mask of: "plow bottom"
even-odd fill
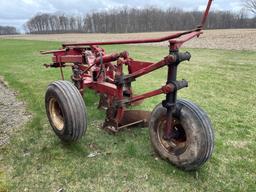
[[[103,128],[104,129],[108,132],[113,133],[115,133],[121,130],[122,129],[129,127],[148,127],[151,113],[152,112],[140,110],[125,110],[122,119],[120,122],[118,122],[114,119],[110,119],[106,118],[104,123]]]

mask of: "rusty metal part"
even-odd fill
[[[129,127],[127,126],[135,125],[134,122],[138,122],[135,124],[139,125],[138,124],[145,127],[146,126],[148,126],[148,124],[150,117],[151,112],[147,111],[139,110],[126,110],[124,113],[123,117],[119,125],[123,127],[124,126]]]
[[[104,125],[103,123],[102,129],[103,129],[109,133],[112,134],[114,134],[118,132],[118,126],[117,122],[113,121],[105,120]]]
[[[64,75],[63,70],[61,65],[60,67],[61,79],[64,80]]]
[[[105,120],[103,127],[106,131],[112,133],[116,133],[122,129],[129,127],[147,127],[148,125],[151,113],[152,112],[140,110],[128,110],[124,111],[124,113],[122,119],[119,123],[112,117],[115,116],[116,110],[112,108],[113,109],[109,108],[107,111],[107,117]]]
[[[98,109],[102,109],[107,110],[105,109],[109,108],[110,104],[109,103],[108,95],[104,94],[100,94],[100,98],[98,106]]]
[[[160,143],[168,153],[172,153],[176,155],[183,153],[186,150],[187,146],[187,140],[185,131],[181,123],[177,118],[173,118],[172,121],[171,133],[171,137],[168,139],[165,138],[165,133],[164,129],[165,129],[167,122],[166,118],[162,118],[159,122],[158,124],[157,133]]]
[[[130,104],[132,106],[137,106],[141,105],[144,101],[144,99],[140,99],[142,100],[135,101]],[[137,95],[133,96],[136,97],[136,96]]]
[[[107,108],[106,112],[106,116],[105,121],[102,127],[105,130],[109,133],[114,133],[118,132],[118,123],[116,119],[115,118],[117,115],[117,109],[115,107],[111,106]]]

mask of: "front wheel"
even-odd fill
[[[189,101],[185,100],[178,100],[176,104],[176,108],[173,116],[172,123],[172,130],[176,136],[168,141],[164,137],[164,128],[166,125],[166,109],[160,104],[156,106],[152,113],[149,125],[150,135],[151,142],[155,151],[163,158],[168,160],[169,162],[182,169],[187,170],[194,170],[198,168],[204,164],[211,156],[213,150],[214,144],[214,135],[212,127],[210,120],[205,112],[199,107],[193,103]]]
[[[47,116],[50,123],[56,135],[63,141],[67,142],[71,142],[76,141],[82,137],[85,132],[87,127],[87,123],[86,108],[82,97],[78,90],[72,83],[68,81],[64,81],[60,80],[61,81],[56,81],[50,84],[47,89],[45,96],[45,104]]]

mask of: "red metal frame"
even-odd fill
[[[207,7],[201,21],[201,25],[192,30],[177,33],[164,37],[151,39],[129,40],[118,41],[96,42],[75,43],[63,44],[62,49],[50,51],[42,52],[42,54],[53,54],[53,63],[45,66],[56,67],[60,67],[62,73],[62,67],[68,66],[67,63],[72,63],[73,74],[72,79],[82,94],[85,88],[90,88],[101,94],[106,94],[108,98],[107,103],[108,107],[115,105],[117,110],[115,111],[113,121],[117,123],[121,121],[126,107],[140,100],[161,94],[167,94],[176,90],[173,84],[168,84],[158,89],[140,95],[134,96],[130,84],[137,78],[160,68],[164,66],[172,64],[179,61],[178,55],[170,54],[157,63],[153,63],[133,60],[126,51],[109,55],[106,54],[104,49],[97,45],[133,44],[152,43],[167,41],[170,43],[170,51],[174,53],[186,42],[195,37],[199,37],[203,33],[202,30],[205,24],[213,0],[209,0]],[[128,74],[124,76],[123,68],[124,64],[128,66]],[[117,64],[113,64],[114,60]]]

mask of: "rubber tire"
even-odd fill
[[[82,97],[78,90],[71,82],[67,81],[60,80],[52,83],[48,86],[45,96],[45,104],[47,116],[50,123],[55,133],[62,141],[67,142],[73,142],[79,140],[83,136],[86,131],[87,127],[87,118],[86,107]],[[62,130],[59,130],[55,127],[50,115],[49,108],[49,102],[52,97],[56,99],[63,114],[64,126]]]
[[[159,120],[166,115],[166,109],[160,104],[156,106],[151,115],[149,126],[150,137],[152,145],[154,149],[161,157],[177,167],[186,170],[195,170],[202,166],[211,156],[213,151],[214,145],[214,134],[210,119],[204,111],[200,107],[193,103],[189,101],[185,100],[177,100],[176,106],[175,117],[179,119],[182,126],[185,132],[187,145],[185,151],[177,155],[166,150],[163,145],[159,142],[157,131]]]

